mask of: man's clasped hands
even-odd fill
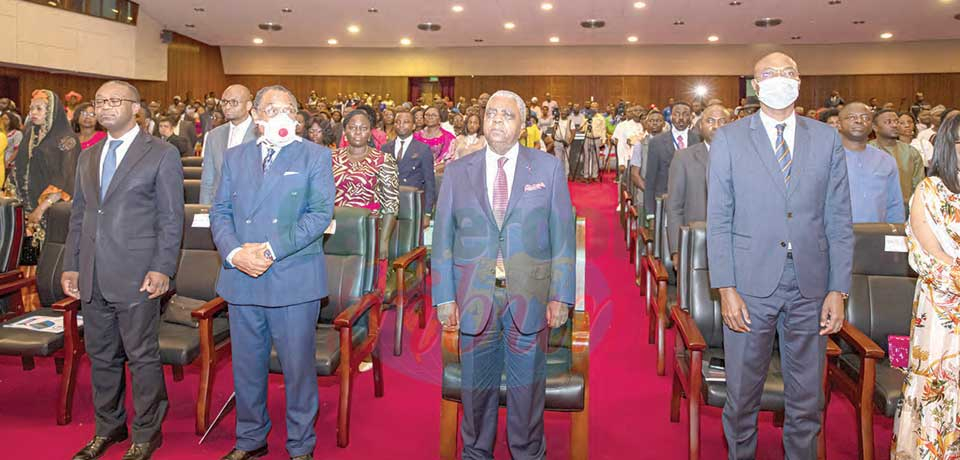
[[[252,277],[256,278],[260,276],[268,270],[272,265],[275,259],[268,253],[269,245],[265,242],[262,243],[245,243],[242,247],[233,257],[231,263],[242,272]]]

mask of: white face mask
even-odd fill
[[[798,97],[799,89],[799,81],[784,77],[778,76],[758,82],[758,99],[764,104],[774,109],[783,109],[791,105]]]
[[[283,147],[293,142],[296,137],[296,129],[298,122],[285,114],[281,113],[266,121],[262,120],[257,120],[257,124],[263,128],[263,139],[272,146],[279,147]]]

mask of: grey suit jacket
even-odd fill
[[[655,198],[667,193],[668,173],[676,149],[671,129],[650,138],[648,146],[645,150],[647,157],[646,161],[647,169],[644,176],[645,185],[644,198],[644,206],[648,213],[655,209]],[[686,146],[691,146],[701,141],[699,133],[691,127],[688,131]]]
[[[707,173],[709,162],[709,152],[705,143],[701,142],[685,149],[677,151],[669,169],[668,189],[666,202],[667,222],[667,237],[671,255],[678,252],[680,231],[680,226],[699,221],[706,221],[707,213]]]
[[[145,301],[149,293],[139,291],[147,271],[157,271],[173,278],[179,258],[184,216],[183,171],[179,154],[174,146],[142,131],[135,138],[118,166],[102,203],[100,199],[100,156],[106,138],[83,152],[79,161],[63,267],[64,271],[78,271],[81,301],[90,302],[93,295],[94,271],[99,281],[98,288],[108,302],[133,303]]]
[[[203,157],[200,195],[199,204],[213,204],[217,188],[220,183],[225,152],[228,144],[230,128],[229,122],[211,130],[206,134],[203,149]],[[253,141],[257,138],[256,124],[251,122],[247,132],[245,133],[241,144]]]
[[[714,288],[735,287],[739,293],[766,298],[776,290],[785,265],[790,244],[801,296],[820,299],[829,291],[850,292],[853,249],[852,220],[845,154],[837,131],[830,126],[805,117],[795,117],[797,122],[790,182],[786,186],[770,141],[758,113],[718,129],[714,137],[710,153],[707,220],[708,226],[708,255],[711,284]]]

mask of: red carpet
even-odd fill
[[[655,349],[646,342],[646,320],[628,261],[615,211],[616,186],[608,181],[598,185],[571,185],[576,210],[587,218],[587,306],[592,316],[591,389],[591,459],[684,459],[687,455],[686,415],[677,425],[669,422],[670,375],[658,378],[655,372]],[[433,319],[424,333],[415,327],[415,317],[409,316],[404,355],[399,358],[392,356],[393,329],[384,328],[380,346],[384,356],[385,397],[373,398],[372,374],[362,374],[353,387],[351,445],[345,449],[335,447],[337,387],[321,386],[316,455],[317,459],[435,459],[438,455],[439,411],[439,362],[438,323]],[[5,459],[66,459],[87,441],[93,432],[89,363],[82,359],[75,401],[73,423],[63,427],[55,425],[55,403],[58,386],[52,360],[39,359],[35,371],[23,372],[17,357],[0,357],[0,439]],[[165,442],[155,459],[217,459],[233,446],[234,417],[229,415],[201,447],[193,431],[193,415],[198,377],[195,368],[187,368],[183,382],[173,382],[168,370],[167,385],[171,408],[164,425]],[[849,402],[835,392],[828,413],[828,454],[831,459],[857,459],[857,445],[854,412]],[[286,459],[282,376],[272,376],[270,405],[274,428],[270,436],[271,459]],[[702,412],[702,450],[704,460],[725,458],[719,409],[705,408]],[[569,459],[569,415],[547,414],[548,459]],[[773,426],[769,413],[761,416],[758,459],[782,459],[781,431]],[[219,408],[233,389],[229,361],[218,369],[213,404]],[[876,416],[877,459],[889,457],[891,420]],[[496,458],[509,458],[504,440],[500,435]],[[120,459],[127,444],[113,449],[105,459]],[[384,318],[389,326],[395,316],[392,310]]]

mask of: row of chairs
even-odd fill
[[[656,345],[658,375],[666,375],[667,360],[672,356],[674,373],[671,400],[671,422],[679,422],[682,398],[686,398],[689,426],[689,459],[699,459],[699,408],[701,403],[721,408],[726,401],[725,382],[707,381],[702,372],[704,363],[715,357],[723,358],[723,328],[718,293],[710,288],[706,244],[706,223],[697,221],[681,228],[679,262],[675,288],[668,275],[671,271],[663,204],[665,197],[657,198],[651,229],[626,192],[620,198],[626,211],[622,220],[630,262],[634,264],[649,319],[648,339]],[[828,402],[833,388],[850,400],[857,412],[857,431],[860,459],[874,459],[873,414],[875,410],[888,417],[893,417],[902,395],[904,372],[891,366],[887,354],[887,338],[892,335],[909,335],[916,276],[909,268],[906,253],[886,250],[887,238],[904,238],[904,225],[878,224],[855,224],[854,229],[855,249],[851,290],[846,306],[846,320],[840,332],[828,340],[824,390]],[[774,424],[783,424],[784,398],[783,383],[776,354],[771,363],[761,400],[761,410],[774,412]],[[674,354],[666,351],[666,333],[676,328]],[[820,433],[820,458],[825,457],[824,435]]]

